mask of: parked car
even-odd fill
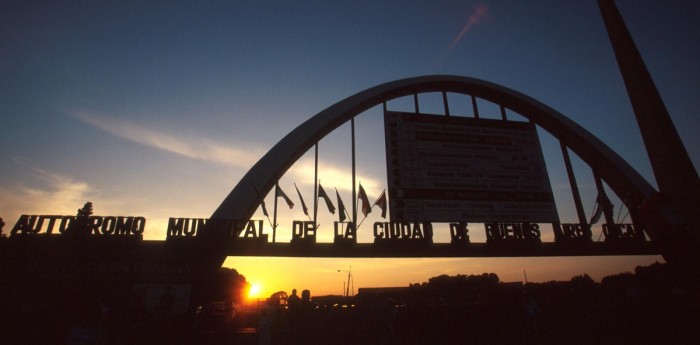
[[[238,313],[240,308],[236,303],[230,302],[212,302],[198,307],[196,311],[196,316],[197,320],[204,328],[206,330],[214,332],[229,330],[234,327],[237,320],[236,316]]]

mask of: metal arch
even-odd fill
[[[497,84],[469,77],[442,75],[433,75],[402,79],[386,83],[367,89],[340,101],[318,113],[297,127],[281,140],[252,167],[223,201],[212,215],[211,219],[249,219],[279,178],[305,153],[322,138],[355,116],[382,102],[407,95],[429,92],[448,92],[472,95],[503,106],[527,118],[556,137],[599,173],[616,194],[625,198],[631,208],[645,198],[650,198],[656,190],[615,152],[592,134],[562,114],[531,97]]]

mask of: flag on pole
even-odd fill
[[[319,182],[318,187],[318,197],[323,198],[327,206],[329,211],[333,214],[335,214],[335,208],[330,199],[322,187]]]
[[[375,205],[379,206],[382,212],[381,215],[382,218],[386,218],[387,199],[386,198],[385,189],[374,203],[373,206]]]
[[[599,194],[596,200],[596,206],[593,214],[589,223],[589,225],[595,224],[599,221],[601,216],[606,209],[613,210],[614,206],[606,196]]]
[[[282,196],[285,201],[291,210],[293,208],[294,204],[291,200],[282,190],[279,186],[280,185],[276,185],[276,189],[275,196],[276,198]]]
[[[265,202],[266,201],[262,200],[261,205],[264,216],[269,217],[269,215],[266,208]]]
[[[362,205],[361,210],[366,218],[367,214],[371,213],[371,207],[366,193],[360,182],[359,186],[358,199],[362,200]]]
[[[339,218],[339,222],[344,222],[346,218],[346,211],[344,205],[338,192],[336,188],[336,194],[338,202]]]
[[[304,214],[308,216],[308,209],[306,205],[298,188],[294,182],[294,185],[300,199],[300,200]]]
[[[264,197],[261,202],[261,205],[264,216],[265,216],[269,218],[269,215],[267,211],[264,199]],[[259,194],[258,190],[255,185],[256,184],[252,184],[253,188],[257,196],[258,195],[259,197]]]

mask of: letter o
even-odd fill
[[[141,235],[144,231],[146,220],[144,217],[134,217],[131,230],[132,234],[137,235]]]
[[[101,233],[103,234],[110,235],[114,233],[116,224],[116,218],[112,216],[108,216],[103,218],[101,229]]]

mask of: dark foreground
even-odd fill
[[[286,292],[257,305],[240,305],[225,313],[208,312],[206,308],[180,313],[167,308],[146,309],[135,300],[113,299],[105,303],[98,298],[69,298],[65,295],[50,295],[51,289],[45,291],[44,303],[14,295],[0,295],[0,344],[276,344],[285,345],[308,344],[368,345],[379,344],[680,344],[698,344],[700,340],[700,284],[694,276],[680,274],[659,263],[646,267],[637,267],[634,273],[623,273],[606,277],[598,284],[586,275],[574,277],[570,281],[522,284],[500,282],[496,274],[437,276],[425,283],[395,288],[362,288],[356,297],[323,296],[310,299],[302,297],[301,302],[288,304]],[[25,289],[33,289],[35,297],[42,287],[27,285]],[[85,297],[90,289],[83,289],[77,295]]]
[[[597,308],[560,308],[543,312],[536,325],[523,317],[515,310],[494,309],[490,311],[474,310],[467,312],[447,309],[428,312],[413,310],[401,310],[396,316],[393,327],[374,318],[350,321],[351,316],[338,313],[327,313],[324,318],[316,320],[318,328],[302,333],[288,329],[276,329],[271,336],[271,344],[696,344],[700,332],[697,328],[699,319],[698,311],[683,307],[669,307],[664,309],[631,307],[615,310],[604,310]],[[196,341],[208,344],[259,344],[261,333],[241,331],[243,332],[229,332]]]
[[[680,291],[661,300],[648,300],[639,292],[627,290],[623,296],[602,296],[599,291],[568,291],[540,286],[529,295],[503,290],[487,296],[477,296],[461,303],[445,304],[437,300],[411,302],[381,295],[367,300],[349,300],[345,306],[311,304],[309,308],[296,313],[279,306],[253,309],[238,314],[232,324],[185,314],[143,314],[133,318],[114,319],[115,315],[103,315],[101,319],[85,319],[70,326],[61,320],[54,320],[51,315],[20,315],[3,323],[2,344],[9,344],[499,344],[696,344],[700,336],[700,308],[697,300]],[[533,306],[529,301],[538,301]]]

